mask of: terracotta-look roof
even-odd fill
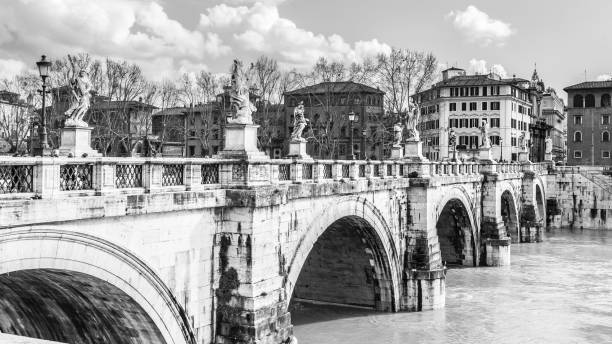
[[[345,81],[341,82],[324,82],[317,84],[290,91],[285,93],[285,95],[319,94],[326,93],[357,93],[362,92],[369,93],[384,94],[384,92],[378,89],[362,84],[350,81]]]
[[[588,81],[573,85],[564,88],[565,91],[572,90],[591,89],[612,88],[612,80],[608,80],[610,81]]]

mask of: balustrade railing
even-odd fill
[[[91,195],[112,192],[113,189],[140,189],[144,192],[156,192],[166,190],[194,190],[200,187],[204,188],[240,185],[259,185],[263,183],[291,183],[298,182],[321,183],[337,180],[355,180],[393,178],[412,178],[416,177],[437,178],[443,183],[449,178],[477,176],[484,172],[519,173],[529,170],[544,174],[550,165],[546,163],[530,164],[509,163],[483,164],[476,162],[433,161],[417,162],[407,160],[387,161],[360,160],[354,161],[324,160],[277,159],[257,161],[248,161],[233,159],[157,158],[0,158],[0,194],[3,198],[18,197],[11,194],[40,194],[46,198],[64,191],[68,195]],[[559,167],[559,171],[571,171],[574,167]]]

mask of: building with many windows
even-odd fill
[[[612,90],[612,81],[589,81],[570,86],[563,89],[567,92],[569,105],[567,110],[568,118],[567,128],[568,132],[567,143],[568,156],[566,161],[571,165],[612,165],[612,143],[611,139],[612,129],[612,104],[611,100]]]
[[[557,95],[555,90],[549,87],[543,95],[541,102],[542,116],[550,129],[548,134],[552,141],[553,146],[552,148],[553,160],[559,162],[566,162],[566,148],[567,126],[567,121],[564,100]]]
[[[493,73],[485,75],[467,75],[465,70],[453,67],[442,71],[442,80],[429,89],[412,96],[413,101],[421,106],[421,118],[419,127],[421,131],[421,139],[424,143],[423,153],[432,160],[442,160],[452,158],[453,152],[448,140],[451,129],[455,132],[457,139],[457,156],[464,158],[478,157],[478,148],[482,144],[479,127],[484,119],[491,126],[489,132],[492,145],[492,155],[495,160],[518,160],[521,138],[531,147],[532,125],[535,121],[534,104],[539,101],[535,98],[543,92],[539,91],[543,84],[519,78],[503,78]]]
[[[325,82],[284,93],[286,127],[287,138],[293,129],[293,113],[295,108],[300,102],[304,102],[305,115],[310,121],[310,125],[304,130],[303,135],[311,143],[307,146],[308,154],[316,158],[327,158],[350,159],[351,151],[351,124],[348,119],[348,113],[353,112],[356,120],[352,123],[353,133],[353,153],[356,158],[367,159],[380,159],[389,156],[392,143],[392,121],[386,119],[384,115],[383,103],[384,92],[363,84],[348,81],[346,82]]]

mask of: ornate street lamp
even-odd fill
[[[431,143],[432,139],[431,137],[427,137],[426,142],[427,142],[428,150],[427,158],[431,160],[432,160],[431,157]]]
[[[362,136],[361,135],[362,145],[362,155],[361,157],[364,161],[366,158],[366,141],[367,129],[364,127],[363,127],[361,132]]]
[[[354,148],[353,146],[354,142],[353,123],[355,120],[355,113],[352,111],[347,114],[350,126],[350,160],[354,160],[355,159],[354,154]]]
[[[500,149],[500,160],[498,161],[502,162],[503,160],[503,138],[500,137],[499,141]]]
[[[41,60],[36,62],[42,82],[42,90],[38,90],[42,95],[42,104],[41,119],[41,123],[39,127],[39,142],[42,156],[49,151],[48,140],[47,128],[46,109],[46,94],[48,93],[46,90],[46,80],[49,75],[49,70],[52,63],[46,59],[46,55],[42,55]]]

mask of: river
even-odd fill
[[[424,343],[612,343],[612,233],[603,231],[580,231],[558,230],[547,233],[543,243],[512,244],[512,266],[499,268],[462,268],[449,270],[447,275],[446,308],[434,311],[406,313],[381,313],[372,311],[348,308],[306,305],[292,312],[295,335],[302,344]]]

